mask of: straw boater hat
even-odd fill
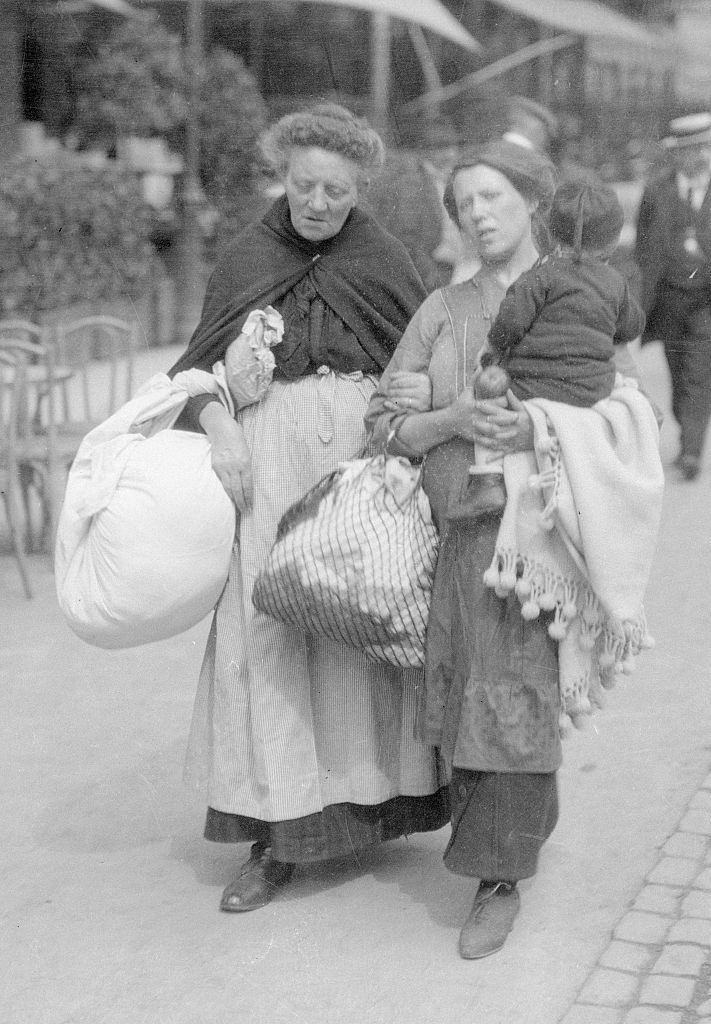
[[[662,140],[662,145],[668,149],[676,149],[700,145],[711,145],[711,112],[699,112],[671,120],[668,127],[669,134]]]
[[[559,130],[559,123],[557,118],[549,108],[529,98],[520,96],[511,96],[507,104],[507,127],[503,135],[503,139],[540,152],[547,153],[553,140],[557,137]]]

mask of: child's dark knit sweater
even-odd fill
[[[489,333],[489,343],[510,376],[513,393],[521,399],[539,397],[581,406],[590,406],[611,394],[615,376],[612,346],[638,338],[644,328],[644,316],[623,275],[603,261],[584,254],[578,262],[573,256],[547,256],[518,278],[509,288]]]

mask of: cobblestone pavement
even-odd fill
[[[578,993],[574,1003],[560,1024],[711,1024],[711,772],[691,801],[677,828],[662,847],[659,858],[647,876],[633,904],[615,926],[610,942]]]

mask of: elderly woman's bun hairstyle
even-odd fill
[[[506,177],[517,191],[526,199],[538,202],[538,213],[545,213],[549,208],[555,191],[556,175],[554,166],[548,158],[538,152],[505,140],[497,140],[472,148],[462,155],[450,174],[443,197],[444,206],[453,222],[460,227],[454,192],[454,180],[459,171],[479,165],[491,167]]]
[[[384,146],[378,133],[370,127],[364,119],[357,117],[349,110],[337,104],[323,102],[284,116],[267,131],[261,141],[261,150],[268,164],[280,177],[287,171],[290,151],[295,147],[308,148],[316,147],[343,156],[354,162],[365,176],[380,168],[384,161]]]

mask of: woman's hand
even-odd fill
[[[245,511],[251,505],[253,494],[253,486],[250,453],[241,431],[231,439],[221,438],[216,444],[212,442],[212,466],[226,491],[240,511]]]
[[[212,466],[226,492],[240,511],[244,511],[251,505],[253,494],[253,485],[251,465],[251,456],[241,428],[222,405],[212,401],[201,413],[200,422],[211,444]]]
[[[389,380],[385,404],[385,408],[389,411],[398,412],[429,412],[432,407],[432,390],[431,379],[427,373],[400,370],[393,372]]]
[[[500,455],[503,450],[504,454],[533,449],[533,429],[531,421],[522,404],[509,390],[505,396],[484,400],[475,399],[472,387],[466,387],[451,405],[433,411],[427,416],[408,416],[403,419],[396,438],[409,453],[423,454],[440,444],[458,437],[470,443],[479,443]]]
[[[482,447],[491,449],[499,453],[510,454],[514,452],[532,450],[534,446],[533,425],[521,401],[509,390],[506,395],[506,405],[501,405],[501,399],[491,399],[474,401],[474,427],[477,441]]]

